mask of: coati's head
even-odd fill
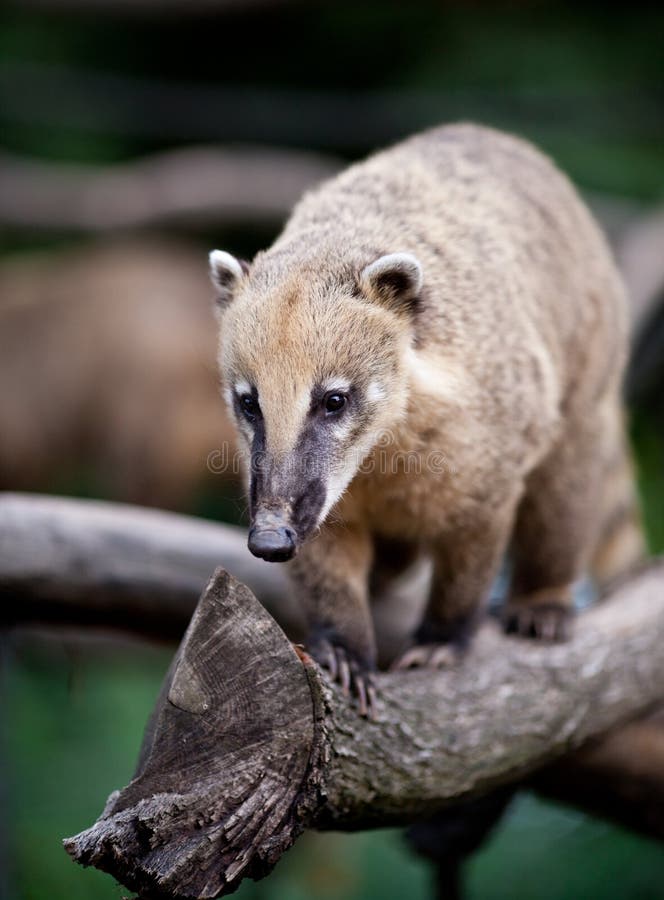
[[[216,290],[221,323],[220,364],[224,394],[236,420],[248,464],[250,508],[249,550],[255,555],[271,561],[286,561],[323,521],[383,432],[403,418],[407,401],[406,362],[413,339],[413,317],[422,286],[422,270],[415,256],[405,253],[386,254],[365,265],[343,267],[341,260],[336,273],[322,273],[317,266],[288,265],[288,254],[260,254],[251,267],[221,250],[210,253],[211,276]]]

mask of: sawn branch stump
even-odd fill
[[[455,799],[520,777],[664,699],[664,593],[661,588],[664,565],[660,561],[620,588],[614,599],[580,616],[571,642],[549,647],[501,635],[495,623],[486,622],[464,661],[451,671],[379,674],[377,721],[364,720],[303,650],[295,646],[247,588],[219,569],[203,594],[169,672],[147,728],[136,774],[126,789],[112,794],[98,822],[64,844],[76,861],[105,870],[145,898],[210,898],[233,891],[244,877],[264,876],[305,827],[350,829],[407,822],[432,813]]]

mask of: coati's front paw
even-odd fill
[[[395,670],[404,670],[414,668],[420,668],[439,669],[451,667],[460,659],[461,649],[452,643],[433,643],[429,644],[417,644],[406,651],[392,663],[390,669]]]
[[[527,604],[515,602],[507,604],[503,614],[503,623],[506,632],[551,643],[566,641],[570,636],[573,611],[568,604],[550,602],[544,603]]]
[[[373,673],[345,648],[325,638],[317,640],[309,649],[312,655],[322,668],[328,671],[333,682],[339,684],[345,696],[352,697],[357,700],[359,715],[374,720],[376,716],[376,692]]]

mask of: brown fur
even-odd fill
[[[627,321],[623,288],[602,235],[567,179],[542,154],[523,141],[486,128],[462,123],[425,132],[357,165],[303,197],[276,243],[230,284],[222,273],[223,328],[220,361],[229,397],[238,382],[256,390],[264,426],[264,450],[270,459],[272,487],[256,499],[289,520],[298,483],[276,478],[285,457],[292,460],[306,424],[312,384],[341,376],[356,387],[361,410],[348,413],[346,429],[333,430],[315,446],[337,473],[326,480],[327,499],[317,533],[303,543],[290,568],[312,623],[369,667],[375,655],[367,595],[376,539],[399,541],[433,557],[434,573],[428,612],[417,637],[421,642],[460,641],[468,634],[512,538],[514,556],[513,593],[506,616],[520,632],[560,638],[571,585],[590,560],[606,512],[601,506],[612,458],[625,456],[618,395],[626,354]],[[367,267],[385,254],[410,253],[420,262],[424,281],[416,299],[398,304],[407,277],[399,270],[388,284],[370,280]],[[632,502],[631,480],[623,477],[616,503]],[[238,416],[248,455],[254,440],[252,426]],[[357,450],[355,461],[338,474],[350,450]],[[637,536],[631,552],[642,550]],[[425,653],[412,661],[432,661]]]

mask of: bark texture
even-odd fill
[[[204,593],[170,671],[148,727],[136,775],[126,789],[111,796],[97,824],[65,842],[66,849],[79,862],[106,870],[146,898],[206,898],[233,891],[244,876],[263,876],[305,827],[350,829],[401,823],[431,814],[453,801],[516,779],[640,713],[664,698],[664,563],[657,562],[617,590],[606,603],[580,616],[571,642],[549,648],[502,635],[493,622],[485,624],[464,661],[451,671],[379,674],[377,720],[366,721],[303,651],[292,645],[276,623],[246,588],[219,569]]]

